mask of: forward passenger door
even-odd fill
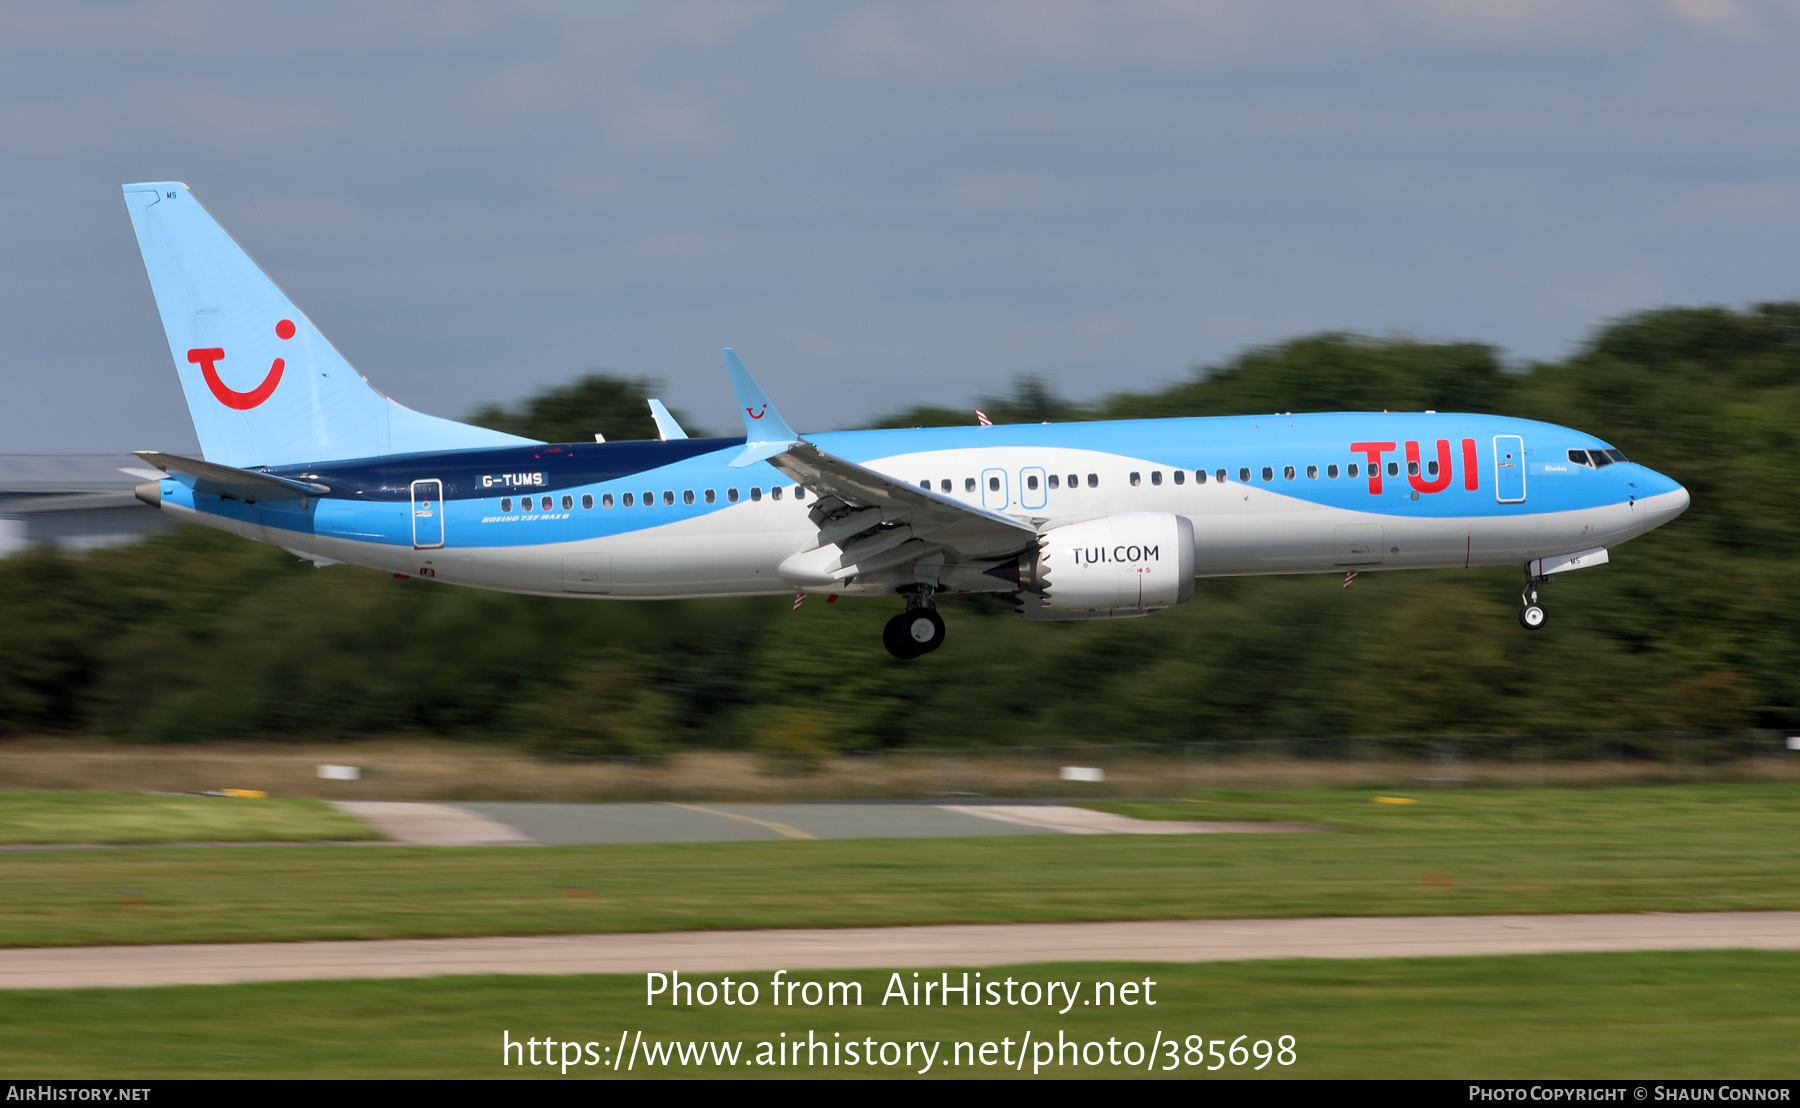
[[[1496,435],[1494,441],[1496,499],[1501,503],[1517,503],[1526,500],[1526,479],[1522,436],[1513,435]]]

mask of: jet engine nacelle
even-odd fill
[[[1039,595],[1048,608],[1066,611],[1153,610],[1186,602],[1194,595],[1195,542],[1192,523],[1187,517],[1168,513],[1127,513],[1060,527],[1041,535],[1037,551],[1019,557],[1019,585]]]

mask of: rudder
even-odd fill
[[[534,441],[412,411],[381,394],[365,380],[179,182],[154,182],[123,185],[125,198],[185,396],[206,460],[240,468],[526,443]]]

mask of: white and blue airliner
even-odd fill
[[[1672,520],[1690,504],[1686,489],[1587,433],[1540,422],[1483,414],[1350,412],[795,434],[733,351],[723,353],[746,431],[743,437],[692,439],[652,400],[660,441],[544,443],[419,413],[390,400],[361,376],[179,182],[127,184],[123,192],[204,457],[138,452],[164,476],[138,486],[138,497],[180,517],[280,546],[319,565],[350,563],[439,582],[538,595],[638,599],[820,593],[899,598],[905,606],[884,629],[886,649],[904,659],[937,649],[946,633],[934,599],[945,592],[1001,594],[1028,620],[1114,619],[1149,615],[1191,599],[1198,576],[1368,572],[1373,570],[1523,565],[1520,623],[1532,629],[1546,622],[1538,591],[1555,573],[1606,563],[1610,548]]]

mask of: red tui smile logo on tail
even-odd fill
[[[225,353],[222,348],[197,348],[187,351],[187,362],[199,365],[207,385],[217,399],[227,407],[237,410],[249,410],[265,402],[280,383],[286,363],[280,358],[274,359],[269,372],[260,385],[248,392],[238,392],[224,385],[214,364],[224,359]],[[276,326],[275,330],[278,337],[284,341],[292,338],[296,332],[295,324],[284,318]]]

